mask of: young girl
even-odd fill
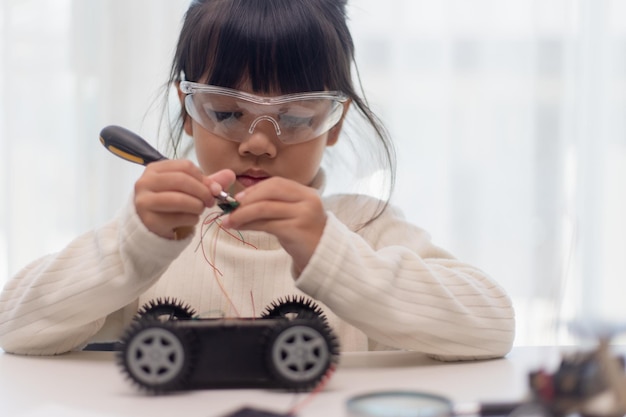
[[[511,302],[500,286],[478,269],[460,261],[432,243],[426,232],[405,221],[399,211],[386,202],[362,195],[321,196],[327,179],[321,166],[323,156],[336,142],[349,139],[340,133],[347,116],[358,116],[372,126],[376,142],[354,136],[354,148],[376,143],[373,154],[384,157],[393,184],[393,149],[382,127],[355,90],[351,77],[354,49],[346,21],[345,0],[194,0],[185,17],[168,84],[178,89],[182,109],[179,122],[172,133],[174,153],[179,151],[183,131],[192,138],[199,167],[182,158],[150,163],[135,184],[134,195],[113,221],[72,241],[63,251],[34,261],[7,283],[0,297],[0,345],[8,352],[36,355],[56,354],[83,348],[88,342],[117,340],[142,304],[161,296],[183,301],[202,313],[219,311],[228,316],[259,316],[263,307],[280,297],[301,293],[318,301],[338,335],[343,350],[408,349],[446,360],[502,357],[510,350],[514,336],[514,315]],[[224,188],[234,195],[241,205],[221,218],[214,199]]]

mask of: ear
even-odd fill
[[[176,82],[176,86],[179,99],[181,107],[181,116],[183,119],[183,128],[186,134],[192,137],[193,135],[192,121],[185,109],[185,93],[182,92],[180,88],[180,82]]]
[[[341,118],[336,125],[332,127],[328,133],[328,136],[326,146],[332,146],[336,144],[338,140],[340,132],[341,132],[342,126],[351,104],[351,100],[347,100],[343,105],[344,107],[343,113]]]

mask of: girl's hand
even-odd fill
[[[210,176],[204,176],[201,170],[189,160],[165,160],[149,164],[140,178],[136,181],[134,189],[134,202],[136,210],[143,224],[152,232],[164,238],[175,239],[183,238],[190,233],[198,222],[205,208],[214,205],[215,200],[214,196],[234,182],[235,174],[229,170],[222,170]]]
[[[235,229],[263,231],[275,235],[282,246],[292,257],[297,271],[304,269],[315,250],[321,238],[326,223],[327,217],[317,190],[287,179],[278,177],[273,177],[255,185],[234,196],[241,203],[239,207],[223,219],[222,226]]]

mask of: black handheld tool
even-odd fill
[[[102,129],[100,133],[100,141],[108,150],[119,157],[131,162],[143,165],[153,162],[168,159],[146,141],[135,133],[120,126],[111,125]],[[229,213],[239,206],[239,202],[227,193],[223,191],[216,197],[219,201],[218,205],[225,213]]]
[[[144,166],[152,162],[168,159],[161,154],[146,141],[138,135],[129,130],[119,126],[111,125],[102,129],[100,133],[100,141],[110,152],[128,161],[140,164]]]

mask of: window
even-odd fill
[[[398,182],[393,202],[403,208],[408,218],[431,233],[434,241],[464,260],[481,267],[506,288],[514,300],[518,317],[517,344],[567,343],[570,339],[564,325],[573,319],[598,320],[626,318],[622,297],[626,272],[626,102],[626,3],[618,0],[450,0],[434,2],[426,0],[353,0],[349,8],[360,73],[369,102],[389,127],[399,152]],[[121,124],[149,138],[156,138],[158,113],[153,106],[167,70],[187,0],[98,1],[44,0],[36,2],[7,1],[0,4],[0,98],[0,271],[9,276],[40,255],[62,248],[75,236],[108,220],[128,196],[141,169],[105,154],[96,137],[105,124]]]

